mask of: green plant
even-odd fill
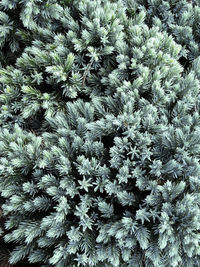
[[[6,219],[3,235],[6,243],[15,245],[11,252],[10,263],[15,264],[24,260],[45,267],[49,266],[66,267],[82,266],[109,267],[198,266],[200,262],[200,199],[199,167],[200,147],[199,50],[194,53],[193,47],[197,46],[197,36],[191,44],[177,36],[174,41],[175,27],[174,22],[161,21],[152,14],[161,6],[180,7],[179,19],[183,17],[184,10],[188,8],[192,14],[199,11],[199,3],[194,7],[185,1],[148,1],[148,6],[142,1],[124,1],[88,0],[61,2],[31,1],[1,1],[2,16],[8,25],[14,25],[19,28],[17,32],[5,28],[1,36],[2,54],[0,73],[0,188],[3,212]],[[4,48],[17,36],[21,36],[15,59],[4,59],[8,55]],[[190,51],[191,61],[187,67],[183,63],[183,57]],[[167,19],[176,16],[169,7]],[[19,15],[12,21],[12,11]],[[15,53],[10,46],[9,54]],[[191,24],[189,28],[193,29],[195,24]],[[5,22],[2,27],[7,27]]]

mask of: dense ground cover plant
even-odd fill
[[[121,266],[128,267],[147,266],[199,266],[200,262],[200,184],[199,180],[200,172],[199,162],[200,148],[199,49],[198,37],[199,3],[193,0],[193,5],[187,1],[106,1],[102,0],[60,1],[41,1],[0,1],[1,36],[0,81],[0,188],[3,214],[5,222],[1,232],[6,245],[11,244],[10,264],[22,264],[23,260],[43,266]]]

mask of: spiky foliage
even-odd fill
[[[199,58],[200,54],[200,45],[199,41],[200,35],[199,27],[200,23],[200,4],[199,0],[171,0],[167,1],[163,0],[138,0],[134,1],[130,0],[122,0],[127,4],[129,15],[134,14],[134,10],[142,10],[146,13],[146,17],[145,22],[150,26],[157,26],[161,31],[166,31],[173,36],[176,42],[182,45],[181,57],[180,57],[179,61],[184,67],[184,71],[188,71],[191,67],[191,65],[195,59]]]
[[[6,64],[2,61],[0,82],[1,90],[0,100],[2,105],[0,139],[0,190],[3,201],[2,208],[6,219],[4,241],[16,245],[11,254],[10,263],[14,264],[24,259],[42,266],[98,266],[108,267],[198,266],[200,262],[200,192],[199,175],[200,134],[199,63],[197,56],[186,72],[180,63],[185,51],[184,44],[170,35],[168,24],[164,22],[162,27],[152,25],[153,9],[157,2],[153,1],[148,10],[142,1],[136,1],[134,6],[132,1],[80,0],[82,1],[62,1],[59,5],[53,1],[28,1],[13,2],[1,1],[2,12],[12,22],[12,12],[19,12],[12,24],[20,28],[21,44],[16,50],[16,58]],[[2,47],[9,45],[17,32],[10,30],[2,39]],[[178,1],[193,11],[192,5],[182,1]],[[193,47],[188,43],[187,49]]]

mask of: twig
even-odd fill
[[[82,83],[83,87],[85,84],[85,80],[88,74],[89,70],[90,69],[93,62],[93,59],[89,64],[83,75],[83,79]]]

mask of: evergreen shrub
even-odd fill
[[[47,267],[53,266],[60,267],[91,266],[98,267],[169,267],[200,267],[200,69],[199,37],[200,7],[199,1],[123,0],[76,0],[50,1],[34,0],[28,1],[0,0],[0,107],[0,186],[2,215],[4,220],[1,233],[4,244],[10,251],[9,262],[15,266],[29,265]]]

